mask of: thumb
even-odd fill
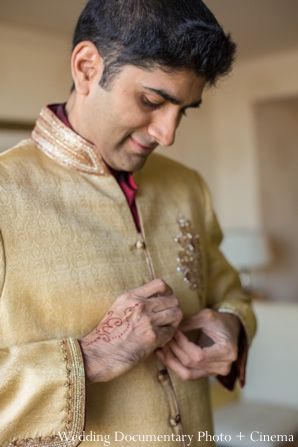
[[[180,325],[179,328],[182,332],[188,332],[194,330],[199,329],[204,326],[204,320],[200,314],[202,313],[200,312],[196,314],[195,314],[190,317],[183,320]]]

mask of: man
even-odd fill
[[[44,107],[31,137],[3,155],[0,162],[1,240],[0,248],[1,334],[1,446],[74,446],[92,441],[96,445],[157,445],[162,442],[169,446],[196,445],[198,431],[212,434],[207,376],[216,376],[230,388],[238,374],[242,381],[246,349],[254,333],[254,319],[247,297],[242,294],[237,275],[218,251],[221,236],[204,182],[196,173],[152,152],[158,145],[171,146],[176,130],[187,108],[200,106],[203,88],[229,72],[235,51],[234,45],[201,0],[90,0],[81,15],[75,31],[71,66],[74,85],[67,104]],[[200,445],[213,445],[208,439]]]

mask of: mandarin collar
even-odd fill
[[[64,167],[85,173],[101,176],[109,176],[111,174],[95,145],[87,141],[64,124],[48,106],[44,106],[41,111],[31,135],[31,138],[37,147],[49,157]]]

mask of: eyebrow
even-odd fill
[[[182,102],[164,90],[162,89],[157,89],[150,87],[149,87],[142,85],[142,87],[160,96],[165,100],[175,105],[180,105],[183,103]],[[189,108],[197,108],[201,105],[202,101],[203,100],[200,100],[196,102],[184,107],[184,109]]]

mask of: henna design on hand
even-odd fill
[[[124,311],[124,318],[113,316],[115,311],[109,311],[106,317],[99,325],[94,332],[98,335],[97,336],[86,345],[89,346],[100,340],[105,341],[103,342],[109,343],[113,340],[122,337],[128,330],[130,326],[129,318],[135,310],[139,305],[137,302],[134,306],[127,307]],[[125,324],[125,329],[121,332],[117,331],[117,327],[123,326],[121,325]],[[114,329],[115,334],[112,336],[110,335]]]

